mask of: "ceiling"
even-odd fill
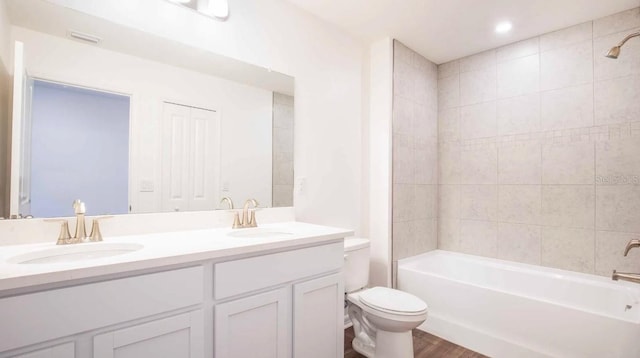
[[[387,36],[397,39],[429,59],[438,64],[500,46],[640,6],[640,0],[286,0],[326,21],[335,24],[355,36],[368,41]],[[513,23],[513,30],[507,34],[498,35],[493,31],[496,23],[507,20]]]

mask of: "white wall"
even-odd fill
[[[0,0],[0,217],[5,216],[8,211],[8,202],[6,198],[8,194],[9,169],[8,165],[9,131],[9,117],[10,111],[9,107],[10,95],[10,80],[9,71],[10,67],[9,63],[10,57],[9,45],[10,41],[10,27],[6,11],[6,5],[3,0]]]
[[[282,0],[237,0],[231,2],[231,15],[227,22],[216,21],[178,8],[169,2],[153,0],[48,0],[52,2],[124,25],[179,41],[223,55],[292,75],[296,78],[295,99],[295,172],[298,181],[304,178],[304,185],[293,195],[298,220],[361,230],[361,196],[362,120],[361,94],[362,44],[340,31]]]
[[[221,183],[229,182],[229,192],[222,192],[220,196],[229,196],[238,204],[249,198],[255,198],[261,203],[271,203],[271,140],[272,92],[248,86],[187,70],[91,46],[18,27],[13,27],[13,39],[25,42],[26,67],[31,76],[131,95],[131,199],[134,212],[156,212],[160,210],[161,152],[160,134],[162,113],[162,101],[166,100],[220,111],[222,120],[221,163]],[[144,180],[154,181],[154,192],[140,192],[140,183]]]
[[[392,106],[393,88],[393,39],[385,38],[372,43],[369,50],[369,81],[370,85],[369,96],[370,109],[369,136],[369,170],[370,174],[369,185],[369,235],[371,242],[371,256],[370,283],[374,285],[391,286],[391,245],[392,229],[391,225],[392,205]]]

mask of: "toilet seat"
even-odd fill
[[[382,287],[375,287],[362,291],[359,295],[359,301],[370,308],[379,311],[396,315],[419,315],[424,314],[427,310],[427,304],[419,298],[411,294],[390,288]]]

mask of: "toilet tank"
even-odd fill
[[[368,239],[360,238],[346,238],[344,241],[344,248],[345,252],[344,259],[344,271],[345,293],[353,292],[362,288],[368,284],[369,278],[370,252],[370,243]]]

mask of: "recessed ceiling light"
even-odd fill
[[[504,22],[502,22],[496,25],[495,30],[495,32],[501,34],[509,32],[512,28],[512,24],[510,22],[506,21]]]

